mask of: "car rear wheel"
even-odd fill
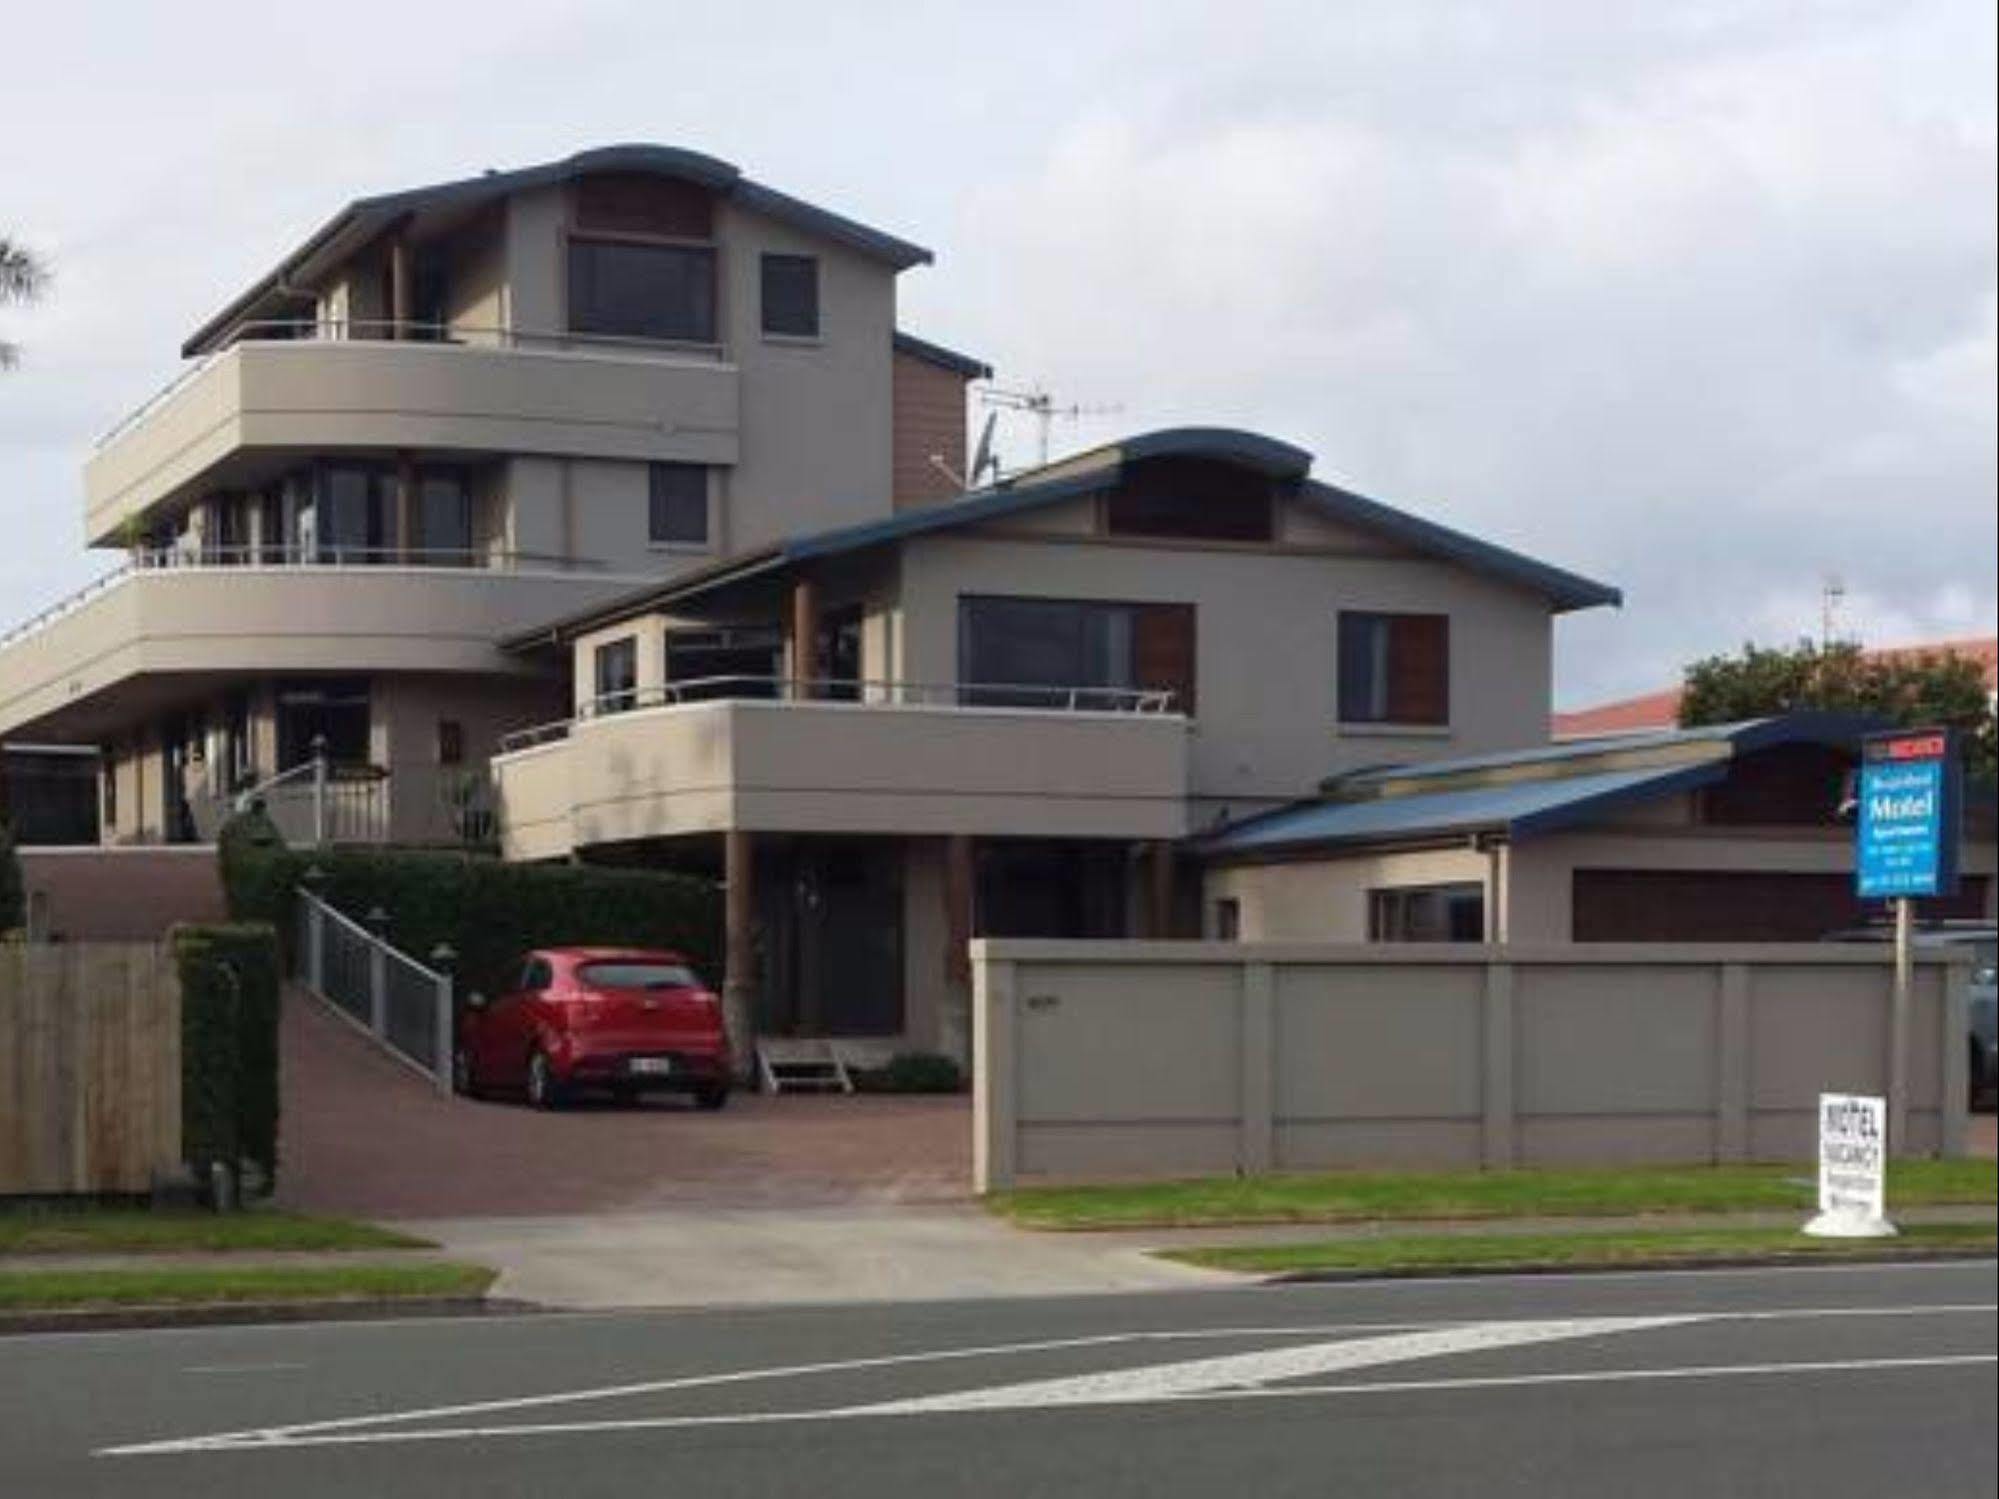
[[[562,1102],[562,1091],[551,1063],[545,1053],[538,1049],[530,1055],[526,1078],[526,1091],[528,1104],[536,1109],[551,1110],[560,1107]]]

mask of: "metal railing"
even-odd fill
[[[607,568],[603,560],[532,552],[465,550],[427,548],[397,549],[342,547],[328,544],[305,548],[281,546],[169,547],[133,550],[124,562],[0,634],[0,649],[34,634],[134,576],[163,572],[216,571],[239,573],[261,570],[320,570],[365,567],[419,570],[432,568],[493,573],[597,572]]]
[[[1171,690],[1110,687],[991,683],[922,683],[866,679],[822,679],[804,682],[777,676],[715,676],[603,694],[584,703],[575,716],[515,731],[501,737],[498,751],[503,754],[566,738],[574,724],[623,712],[717,701],[774,701],[878,707],[997,708],[1043,712],[1083,712],[1165,716],[1174,712]]]
[[[413,764],[394,768],[334,764],[320,746],[312,758],[226,798],[210,798],[206,808],[193,808],[198,833],[212,840],[213,831],[228,814],[260,807],[289,845],[300,846],[391,843],[462,848],[488,848],[498,841],[498,811],[490,777],[479,767]]]
[[[308,889],[297,890],[298,927],[296,957],[299,981],[342,1013],[391,1054],[427,1076],[441,1092],[451,1092],[454,1037],[454,998],[448,948],[432,954],[436,968],[420,962],[386,941],[387,916],[372,912],[372,927],[343,914]]]
[[[94,448],[100,450],[176,396],[235,346],[247,342],[270,343],[382,342],[487,349],[492,348],[581,352],[601,351],[682,356],[713,363],[724,362],[727,350],[721,343],[483,325],[458,325],[419,320],[302,318],[247,321],[228,332],[224,341],[182,370],[95,440]]]

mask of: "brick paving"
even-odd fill
[[[286,997],[282,1031],[283,1105],[279,1203],[297,1210],[372,1218],[437,1218],[655,1212],[687,1207],[833,1206],[961,1201],[969,1195],[971,1119],[966,1097],[736,1096],[722,1113],[702,1113],[673,1098],[628,1108],[588,1103],[556,1113],[540,1113],[513,1102],[475,1102],[442,1096],[409,1070],[381,1053],[318,1002],[293,990]]]

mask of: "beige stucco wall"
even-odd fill
[[[1889,1089],[1890,973],[1876,955],[1845,948],[1638,946],[1424,949],[1286,944],[975,942],[975,1176],[980,1191],[1024,1181],[1364,1167],[1474,1167],[1808,1159],[1821,1090],[1882,1095]],[[1963,1151],[1967,964],[1922,957],[1908,1017],[1906,1092],[1891,1100],[1891,1142],[1901,1155]]]
[[[1435,561],[1316,552],[940,535],[910,542],[902,560],[900,655],[888,674],[912,681],[949,682],[958,679],[958,599],[969,594],[1005,594],[1129,601],[1186,602],[1196,606],[1198,715],[1192,731],[1190,770],[1197,824],[1225,808],[1235,814],[1307,794],[1322,778],[1345,768],[1525,748],[1546,741],[1550,692],[1550,618],[1545,600]],[[1336,721],[1336,616],[1341,609],[1447,611],[1451,618],[1451,725],[1440,732],[1394,732],[1341,728]]]
[[[1231,899],[1238,901],[1242,941],[1364,942],[1369,939],[1369,892],[1374,889],[1470,882],[1486,887],[1490,905],[1493,856],[1485,851],[1463,848],[1377,854],[1338,861],[1292,862],[1212,867],[1204,876],[1204,930],[1213,933],[1216,902]]]

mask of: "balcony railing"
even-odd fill
[[[1064,686],[994,683],[921,683],[864,679],[825,679],[801,682],[789,678],[760,676],[715,676],[605,694],[585,702],[574,717],[519,730],[500,738],[499,752],[505,754],[564,739],[577,723],[630,711],[717,701],[771,701],[875,707],[987,708],[1044,712],[1117,713],[1162,716],[1175,712],[1172,691],[1083,685]]]
[[[170,400],[235,345],[246,342],[381,342],[463,346],[470,348],[661,354],[715,362],[725,359],[725,347],[716,343],[690,342],[554,330],[381,319],[250,320],[227,333],[225,341],[190,364],[94,441],[98,451]]]
[[[310,547],[267,545],[166,547],[133,550],[124,562],[0,634],[0,650],[37,632],[134,576],[173,571],[323,569],[361,567],[524,573],[602,572],[607,566],[602,560],[529,552],[424,548],[401,549],[318,545]]]

